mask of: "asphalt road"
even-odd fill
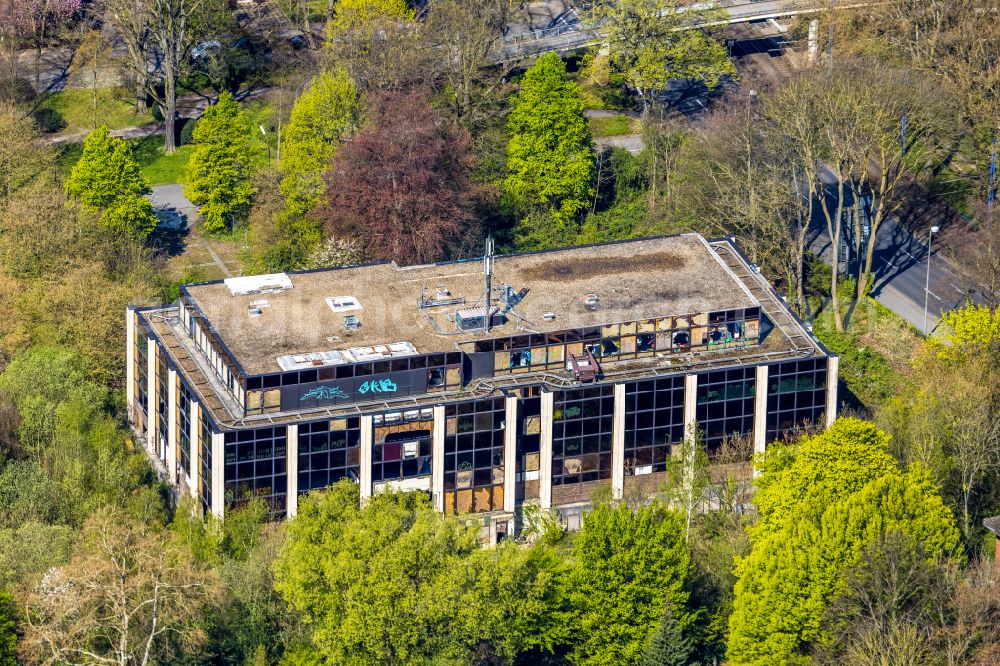
[[[198,217],[198,208],[184,196],[181,184],[168,184],[154,186],[150,197],[155,211],[160,221],[160,226],[169,229],[181,231],[191,227]]]

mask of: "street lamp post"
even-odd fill
[[[268,158],[268,162],[272,161],[271,160],[271,151],[268,136],[265,127],[261,124],[259,127],[261,133],[264,138],[267,150]]]
[[[929,229],[927,245],[926,270],[925,287],[925,298],[923,320],[923,331],[926,336],[928,334],[927,327],[928,306],[929,288],[930,261],[931,249],[931,240],[933,235],[939,231],[939,226],[933,226]]]

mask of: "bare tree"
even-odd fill
[[[205,639],[195,623],[208,598],[208,581],[195,569],[188,554],[173,546],[164,532],[157,532],[118,512],[103,509],[88,521],[76,552],[68,565],[50,570],[25,601],[25,635],[21,648],[26,661],[43,664],[103,664],[127,666],[170,662],[178,650],[192,650]]]
[[[177,87],[178,79],[189,55],[195,38],[192,22],[199,11],[208,8],[210,0],[104,0],[107,19],[123,39],[128,53],[124,61],[129,80],[133,82],[140,98],[148,96],[163,112],[165,128],[164,150],[169,154],[176,150]]]
[[[489,56],[501,45],[513,8],[508,0],[430,0],[428,7],[426,26],[426,37],[431,47],[439,50],[440,79],[446,87],[447,99],[456,119],[469,127],[499,112],[502,87],[514,63],[492,64]]]
[[[91,30],[84,35],[73,57],[69,70],[69,77],[71,81],[79,85],[87,87],[91,97],[92,127],[94,130],[101,124],[98,112],[102,86],[101,75],[111,56],[112,46],[99,31]]]

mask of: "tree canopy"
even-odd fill
[[[343,69],[325,71],[316,76],[295,102],[283,141],[280,168],[283,175],[280,187],[281,193],[286,199],[289,214],[296,216],[308,214],[321,201],[325,188],[323,174],[332,167],[332,161],[342,138],[352,132],[358,123],[359,103],[357,87]]]
[[[251,128],[249,118],[229,92],[223,92],[215,104],[208,107],[193,131],[194,150],[187,165],[185,194],[199,209],[204,218],[203,227],[210,232],[219,232],[231,229],[248,215],[254,190],[252,179],[254,167],[250,142]]]
[[[509,137],[507,148],[507,174],[502,183],[503,192],[522,212],[541,211],[551,217],[551,224],[525,225],[515,231],[519,237],[518,243],[527,250],[568,244],[577,231],[577,219],[594,193],[592,182],[594,169],[591,135],[583,114],[583,104],[579,94],[579,86],[568,77],[565,64],[554,51],[540,57],[535,65],[528,69],[520,83],[520,90],[513,99],[507,126]]]
[[[723,45],[708,34],[704,28],[684,29],[691,25],[705,25],[725,18],[725,11],[707,7],[707,3],[692,4],[675,0],[597,0],[590,11],[589,22],[600,26],[605,44],[610,54],[610,62],[641,95],[644,111],[649,111],[655,91],[662,91],[671,79],[697,79],[711,89],[715,88],[724,76],[736,76],[736,70]]]
[[[327,235],[354,237],[359,240],[365,255],[374,259],[392,259],[404,264],[438,261],[464,245],[478,246],[474,212],[478,191],[468,180],[474,161],[470,154],[471,142],[466,130],[440,120],[423,93],[384,93],[376,98],[366,123],[353,139],[339,148],[327,178],[326,201],[317,211]]]
[[[79,199],[84,205],[101,212],[101,223],[114,232],[133,234],[144,239],[156,226],[157,220],[150,201],[145,197],[152,192],[148,182],[142,174],[129,146],[121,139],[112,136],[105,125],[91,133],[85,140],[82,154],[65,183],[67,193]]]
[[[507,660],[533,646],[549,647],[554,635],[557,563],[545,549],[522,549],[512,544],[485,551],[478,544],[478,529],[440,515],[420,493],[380,493],[359,507],[357,486],[343,480],[328,491],[302,499],[296,519],[288,524],[288,537],[276,564],[276,588],[295,611],[303,614],[311,628],[313,644],[326,659],[336,663],[378,664],[385,663],[425,663],[434,659],[466,663],[474,650],[486,649]]]
[[[606,504],[597,507],[584,518],[584,525],[574,544],[575,563],[567,584],[572,604],[577,613],[577,628],[572,657],[576,664],[638,664],[666,608],[671,608],[681,631],[689,626],[694,617],[685,609],[689,594],[686,588],[691,565],[684,537],[684,523],[680,515],[657,505],[647,506],[634,510],[624,504],[614,508]]]
[[[828,637],[823,620],[829,601],[844,590],[844,571],[857,561],[865,547],[889,531],[897,531],[913,538],[930,558],[957,556],[958,536],[953,515],[945,505],[926,471],[918,467],[902,470],[888,452],[888,436],[870,423],[845,417],[824,433],[806,438],[798,445],[767,456],[755,498],[761,520],[750,529],[751,553],[738,561],[733,613],[730,618],[728,658],[735,664],[807,663],[812,646],[822,644]]]

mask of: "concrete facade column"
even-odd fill
[[[168,435],[166,455],[164,463],[167,469],[168,481],[175,486],[178,482],[177,465],[179,444],[177,434],[177,428],[179,409],[177,396],[178,392],[177,374],[175,370],[168,370],[168,399],[167,404],[168,426]]]
[[[539,503],[542,509],[549,509],[552,505],[552,469],[553,447],[553,416],[554,396],[552,392],[543,390],[540,397],[540,451],[539,474]]]
[[[768,386],[769,366],[765,365],[756,366],[756,375],[754,409],[753,435],[754,453],[759,454],[765,451],[767,436],[767,404]]]
[[[359,470],[360,499],[362,504],[372,495],[372,456],[373,434],[373,421],[371,415],[361,415],[360,420],[360,437]]]
[[[157,377],[158,361],[157,356],[159,349],[154,339],[150,336],[147,341],[147,412],[146,416],[147,432],[147,448],[151,454],[156,455],[158,431],[158,403],[157,390],[158,386]]]
[[[614,384],[614,411],[612,437],[612,467],[611,471],[612,499],[621,500],[624,495],[624,482],[625,472],[624,468],[625,450],[625,384]]]
[[[286,502],[286,514],[289,519],[297,515],[298,483],[298,458],[299,444],[297,423],[286,426],[286,473],[287,479]]]
[[[445,415],[445,407],[443,405],[433,407],[432,456],[431,466],[432,472],[431,484],[432,488],[432,501],[435,508],[439,511],[444,512],[444,478],[445,456],[445,430],[446,426]]]
[[[754,457],[762,454],[766,451],[767,435],[767,406],[768,388],[769,366],[765,365],[756,366],[753,432]],[[753,475],[757,476],[759,471],[756,465],[752,465]]]
[[[126,308],[126,402],[130,419],[136,405],[135,366],[136,324],[136,316],[134,312],[131,308]]]
[[[224,517],[225,497],[225,439],[223,433],[212,433],[212,499],[211,511],[214,516],[220,518]]]
[[[807,46],[808,60],[808,64],[812,65],[816,63],[818,57],[819,43],[819,23],[818,19],[812,19],[809,24]]]
[[[196,401],[192,401],[190,407],[190,428],[189,437],[191,444],[190,461],[191,469],[187,471],[189,482],[189,491],[192,497],[197,500],[200,495],[200,470],[201,466],[200,459],[200,436],[201,432],[200,423],[200,404]]]
[[[697,406],[697,399],[698,377],[696,374],[687,374],[684,379],[684,408],[683,412],[684,420],[684,432],[685,446],[694,446],[698,425],[696,412]]]
[[[826,415],[826,423],[827,427],[831,426],[837,417],[838,401],[839,369],[839,357],[835,356],[829,356],[827,367]]]
[[[518,421],[517,411],[518,401],[516,396],[507,396],[505,400],[504,441],[504,454],[503,458],[504,470],[504,499],[503,508],[505,512],[511,513],[515,511],[516,505],[516,461],[517,425]]]

